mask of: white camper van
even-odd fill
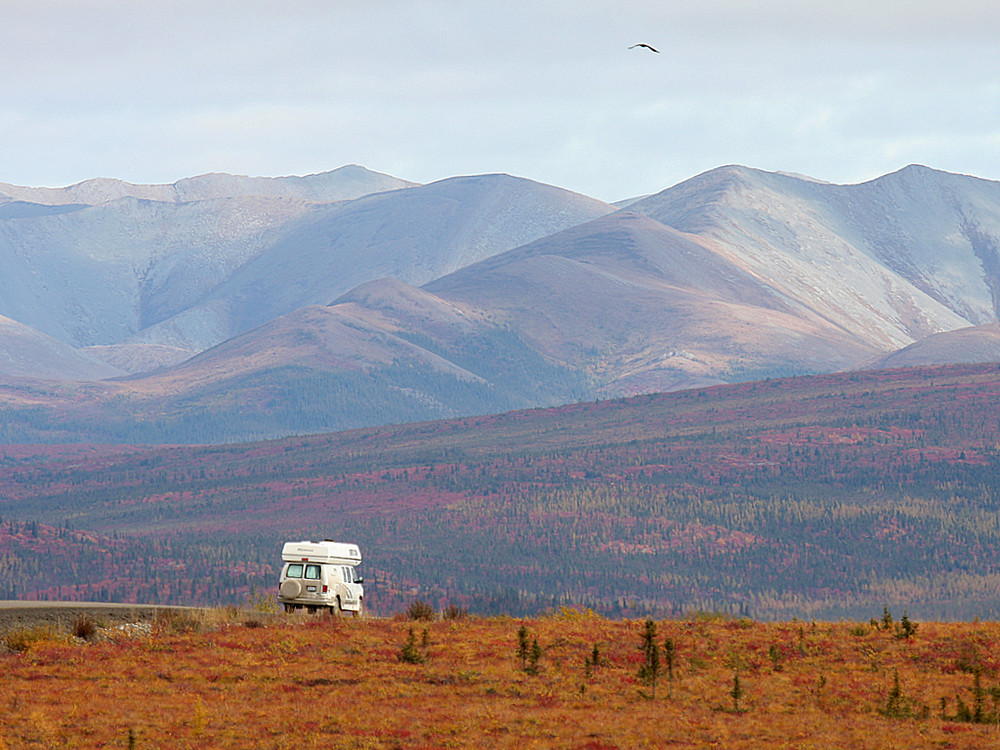
[[[344,611],[353,612],[357,617],[361,612],[364,593],[362,581],[356,570],[361,561],[360,549],[355,545],[339,543],[327,539],[320,542],[305,541],[284,543],[282,552],[283,566],[280,578],[278,599],[284,606],[286,613],[305,606],[310,613],[320,608],[328,608],[336,615]]]

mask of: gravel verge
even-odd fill
[[[196,608],[187,607],[114,603],[27,601],[0,600],[0,634],[22,629],[49,627],[57,631],[70,630],[77,618],[86,615],[103,627],[112,627],[128,623],[150,622],[169,612],[190,613],[201,611]]]

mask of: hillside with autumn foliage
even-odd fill
[[[617,617],[718,610],[765,619],[859,617],[887,605],[927,620],[1000,617],[1000,525],[996,487],[1000,471],[1000,369],[995,365],[963,365],[775,380],[455,420],[385,427],[235,446],[4,446],[0,452],[0,597],[214,605],[240,602],[276,586],[282,541],[326,537],[357,542],[363,550],[367,608],[380,614],[396,613],[414,597],[484,613],[525,614],[574,603]]]
[[[234,609],[208,616],[175,615],[129,627],[105,627],[94,621],[76,621],[72,633],[30,628],[5,634],[0,641],[0,748],[42,747],[215,748],[360,748],[410,750],[421,748],[553,748],[579,750],[655,747],[918,749],[995,747],[1000,717],[1000,627],[994,622],[922,623],[885,610],[864,623],[764,622],[706,615],[666,620],[605,620],[587,611],[563,608],[539,618],[475,618],[452,609],[448,620],[421,609],[421,619],[342,619],[325,616],[266,615]]]

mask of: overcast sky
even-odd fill
[[[275,176],[321,172],[351,163],[422,183],[460,174],[507,172],[610,200],[658,191],[712,167],[735,163],[844,183],[864,181],[913,163],[1000,180],[1000,5],[976,0],[507,0],[280,0],[0,0],[0,182],[55,187],[99,176],[160,183],[209,172]],[[641,41],[661,50],[627,49]]]

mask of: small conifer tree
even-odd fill
[[[665,640],[663,649],[665,666],[668,679],[668,698],[672,698],[672,693],[674,677],[675,655],[675,645],[672,639],[668,637]]]
[[[644,655],[644,661],[638,672],[638,676],[642,682],[651,688],[652,697],[655,701],[657,680],[662,671],[660,656],[660,647],[656,640],[657,632],[656,623],[651,619],[646,619],[640,648]]]
[[[881,621],[881,630],[891,630],[893,626],[893,618],[891,613],[885,605],[883,612],[883,615]]]
[[[885,716],[893,718],[899,718],[906,715],[904,701],[899,679],[898,670],[894,670],[894,675],[893,686],[890,691],[887,700],[886,707],[884,712]]]
[[[591,654],[587,655],[585,658],[584,666],[585,676],[588,680],[592,678],[595,670],[600,664],[600,653],[598,644],[594,644]]]
[[[416,637],[413,628],[409,628],[409,634],[406,642],[401,649],[398,655],[399,660],[408,663],[416,664],[423,663],[426,659],[425,655],[421,652],[416,642]]]
[[[904,611],[899,623],[897,630],[897,637],[905,639],[911,638],[917,632],[917,625],[910,620],[906,611]]]
[[[537,638],[534,638],[527,656],[527,665],[524,670],[531,675],[536,675],[540,672],[539,663],[540,659],[543,653],[542,649],[538,643]]]
[[[733,709],[735,713],[740,713],[739,702],[740,698],[744,695],[744,690],[740,682],[738,673],[734,672],[733,679],[733,686],[729,694],[733,700]]]
[[[521,668],[526,671],[527,667],[527,661],[530,651],[529,634],[526,626],[522,624],[518,631],[518,643],[517,654],[521,661]]]
[[[985,691],[982,686],[981,681],[981,672],[978,668],[974,673],[973,696],[973,704],[972,721],[975,723],[985,723]]]

